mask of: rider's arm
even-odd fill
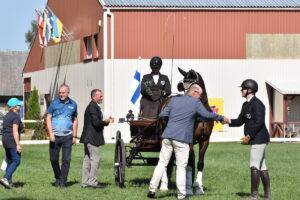
[[[141,84],[141,92],[142,96],[144,96],[150,98],[151,98],[152,94],[153,96],[151,89],[150,89],[149,80],[148,82],[146,76],[147,75],[143,76]]]
[[[244,113],[243,111],[243,107],[242,107],[241,111],[238,117],[239,118],[233,119],[231,119],[229,125],[231,127],[236,127],[240,126],[244,124],[244,120],[243,113]]]

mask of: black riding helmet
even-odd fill
[[[258,85],[256,81],[252,79],[247,79],[243,81],[240,87],[243,89],[251,89],[253,93],[256,93],[258,90]]]
[[[162,59],[160,57],[156,56],[152,58],[151,57],[150,64],[151,69],[160,69],[162,65]]]

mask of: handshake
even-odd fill
[[[231,123],[231,119],[227,118],[228,117],[223,116],[223,121],[220,123],[225,124],[230,124]]]

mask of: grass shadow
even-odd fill
[[[66,186],[69,187],[71,186],[79,183],[77,180],[73,180],[75,181],[70,181],[66,183]]]
[[[131,185],[136,186],[140,186],[149,185],[150,181],[150,179],[148,178],[136,178],[134,179],[133,179],[129,181],[128,181]],[[172,181],[168,183],[170,184],[169,185],[168,188],[171,189],[176,189],[176,183]]]
[[[25,187],[23,186],[27,183],[23,182],[13,182],[12,186],[15,188]]]
[[[164,193],[160,192],[156,197],[158,199],[160,199],[170,197],[175,197],[176,199],[177,195],[177,194],[173,192],[162,192]]]
[[[137,179],[133,179],[129,181],[129,183],[135,186],[139,186],[148,185],[150,181],[150,179],[148,178],[135,178]]]
[[[236,195],[240,197],[247,197],[251,195],[252,194],[245,192],[247,193],[243,192],[237,192]]]
[[[11,198],[5,198],[2,200],[37,200],[35,199],[23,197],[13,197]]]
[[[79,183],[77,180],[73,180],[75,181],[70,181],[66,183],[66,186],[69,187],[71,186]],[[52,182],[51,185],[54,186],[55,186],[55,182]]]

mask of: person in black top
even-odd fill
[[[230,127],[235,127],[240,126],[244,124],[244,135],[245,135],[242,139],[242,144],[251,144],[250,157],[251,181],[251,194],[248,200],[254,200],[258,199],[258,191],[260,179],[262,180],[264,191],[264,196],[267,200],[271,198],[270,184],[270,180],[269,175],[266,164],[265,149],[270,140],[269,134],[265,122],[265,105],[254,95],[258,90],[258,86],[257,82],[251,79],[246,79],[241,85],[241,94],[246,100],[243,105],[240,113],[237,119],[232,119],[228,122]]]
[[[3,120],[3,128],[2,143],[6,153],[6,159],[8,164],[6,170],[4,177],[0,180],[0,182],[5,188],[10,189],[12,184],[12,178],[13,174],[16,170],[20,163],[21,157],[21,151],[22,149],[20,143],[20,135],[23,125],[19,114],[20,108],[23,104],[24,103],[16,98],[12,98],[7,102],[8,108],[9,106],[9,111],[5,116]]]
[[[159,72],[162,65],[162,60],[160,57],[154,56],[150,61],[150,65],[152,72],[143,76],[141,84],[141,91],[142,97],[140,103],[140,117],[145,118],[151,118],[155,119],[158,117],[159,107],[163,99],[167,98],[171,93],[171,87],[170,82],[167,76],[162,74]]]
[[[91,101],[87,107],[85,111],[84,118],[84,125],[82,135],[79,142],[84,143],[84,156],[82,174],[82,188],[90,187],[97,188],[103,187],[98,183],[97,179],[98,171],[100,156],[100,151],[99,153],[100,146],[105,144],[103,133],[104,127],[114,122],[114,118],[103,116],[100,106],[101,102],[102,104],[103,96],[101,90],[97,89],[91,90]]]

